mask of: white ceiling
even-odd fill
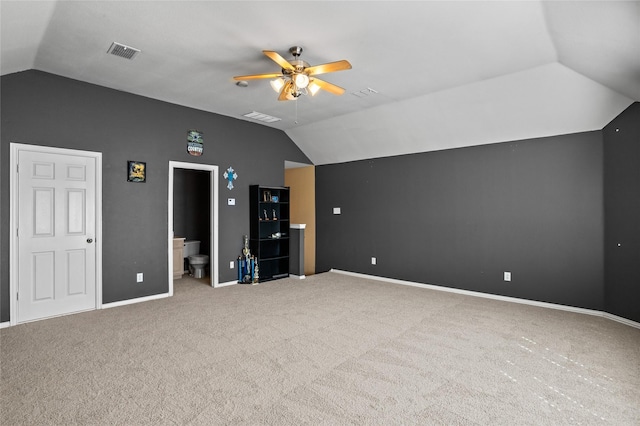
[[[244,120],[241,114],[256,111],[282,118],[279,122],[265,125],[284,130],[316,165],[600,129],[634,101],[640,101],[640,1],[303,1],[291,2],[253,1],[1,1],[1,75],[35,69]],[[264,49],[274,50],[289,59],[288,48],[296,44],[305,48],[301,58],[313,65],[347,58],[354,69],[325,75],[322,79],[346,88],[346,94],[337,97],[327,92],[289,102],[278,102],[267,80],[254,80],[245,89],[234,85],[233,75],[279,72],[279,67],[260,52]],[[141,49],[141,55],[130,61],[105,53],[113,41]],[[352,95],[370,88],[377,92],[364,97]]]

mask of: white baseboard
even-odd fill
[[[229,282],[220,283],[215,287],[217,288],[224,287],[238,284],[238,282],[236,281],[227,281]]]
[[[289,276],[292,278],[297,279],[301,279],[301,280],[306,278],[306,275],[298,275],[290,274]]]
[[[630,320],[626,318],[614,315],[607,312],[601,312],[602,316],[607,319],[621,323],[632,327],[640,329],[640,323]]]
[[[101,308],[104,309],[112,308],[132,304],[144,302],[148,301],[161,299],[169,297],[169,293],[164,293],[162,294],[154,295],[150,296],[142,297],[120,301],[103,304]]]
[[[0,323],[0,329],[5,328],[7,328],[11,326],[11,325],[10,321],[6,321],[8,322],[4,322]]]
[[[557,304],[530,300],[466,290],[434,285],[418,283],[407,281],[370,275],[340,270],[331,268],[329,272],[332,272],[367,279],[417,287],[465,295],[528,305],[577,313],[602,317],[636,328],[640,329],[640,323],[621,317],[606,312]]]

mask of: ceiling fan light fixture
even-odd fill
[[[317,85],[312,79],[308,85],[307,89],[309,93],[313,96],[319,91],[320,87],[321,86]]]
[[[295,75],[294,80],[295,84],[299,89],[303,89],[307,87],[309,84],[309,78],[305,73],[300,73]]]
[[[276,79],[271,81],[270,84],[273,89],[276,93],[280,93],[281,90],[285,83],[284,79],[282,78],[278,78]]]

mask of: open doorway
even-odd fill
[[[316,233],[315,200],[315,166],[307,164],[289,161],[285,161],[284,181],[286,186],[290,187],[290,212],[291,224],[305,224],[304,237],[304,275],[306,276],[315,274],[316,253],[315,249]]]
[[[218,166],[170,161],[169,165],[168,204],[168,259],[169,295],[173,296],[174,282],[174,258],[173,243],[174,237],[182,237],[196,239],[200,242],[199,250],[201,254],[206,254],[209,258],[208,268],[211,287],[217,287],[219,283],[218,252]],[[196,203],[207,203],[207,214],[203,215],[201,211],[189,216],[187,212],[180,210],[185,200],[175,196],[175,184],[182,185],[188,184],[193,182],[198,186],[191,192],[201,198]],[[199,226],[181,226],[179,232],[192,233],[192,235],[177,235],[174,228],[174,217],[178,208],[178,216],[187,221],[194,220],[205,223]],[[197,185],[197,182],[202,182],[202,178],[206,180],[207,185]],[[182,264],[183,260],[177,260],[177,264]],[[193,208],[193,200],[188,203]]]

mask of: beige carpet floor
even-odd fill
[[[175,295],[171,298],[45,320],[0,330],[1,425],[225,425],[383,424],[462,425],[640,425],[640,330],[603,318],[357,278],[327,272],[302,280],[286,279],[255,285],[239,285],[213,289],[192,278],[175,281]]]

